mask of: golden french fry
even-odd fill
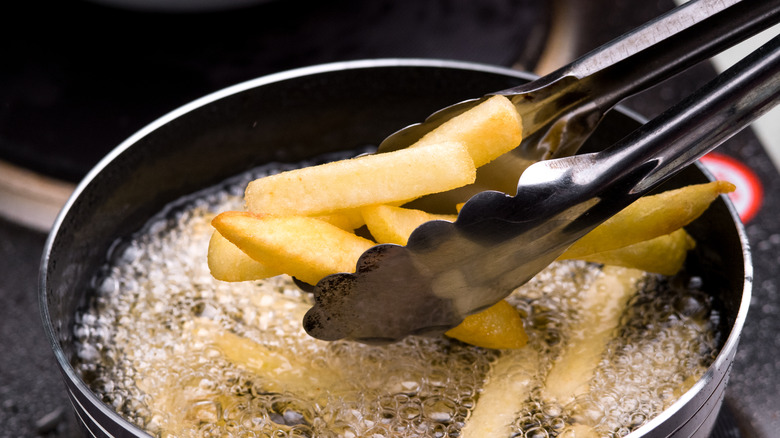
[[[563,354],[555,361],[547,377],[543,393],[544,398],[565,405],[587,391],[590,382],[609,341],[613,336],[613,331],[618,325],[622,314],[629,300],[637,291],[636,284],[643,275],[642,271],[625,268],[607,266],[582,297],[582,301],[578,308],[581,316],[571,328]]]
[[[192,335],[197,337],[215,346],[228,361],[261,378],[264,385],[268,391],[281,392],[292,391],[299,395],[305,395],[312,398],[324,390],[336,390],[344,387],[348,381],[334,368],[315,368],[310,361],[302,361],[293,354],[289,354],[283,349],[274,349],[240,336],[224,329],[217,324],[209,320],[200,318],[192,328]]]
[[[327,222],[344,230],[349,231],[353,231],[366,224],[361,213],[360,209],[348,209],[346,210],[342,210],[327,214],[312,217]]]
[[[176,415],[162,415],[158,424],[159,432],[156,436],[169,438],[174,437],[187,436],[186,432],[192,430],[200,424],[218,421],[220,412],[214,405],[227,406],[237,402],[239,397],[232,393],[226,393],[216,394],[202,385],[202,379],[199,372],[190,372],[185,376],[179,373],[164,373],[152,376],[141,373],[136,374],[135,384],[145,395],[149,407],[153,412],[170,413],[176,413]],[[166,367],[165,355],[155,355],[147,360],[158,361],[155,367]],[[176,348],[189,348],[188,341],[193,338],[189,337]],[[206,399],[212,400],[216,403],[197,403]]]
[[[424,147],[409,148],[383,154],[369,155],[297,169],[266,177],[250,182],[245,192],[246,209],[251,212],[283,216],[298,215],[310,216],[375,204],[391,203],[413,199],[427,194],[445,191],[472,183],[476,174],[474,163],[465,145],[458,142],[448,142]]]
[[[674,232],[698,218],[719,195],[735,190],[735,185],[724,181],[716,181],[708,183],[692,185],[641,198],[593,230],[571,246],[560,258],[565,259],[578,259],[591,254],[612,250]]]
[[[460,141],[467,145],[476,167],[484,165],[518,146],[522,139],[522,123],[521,118],[514,105],[505,96],[495,95],[471,109],[449,120],[424,136],[416,143],[411,146],[412,148],[451,141]]]
[[[523,326],[523,322],[517,310],[510,304],[503,299],[489,308],[465,318],[463,322],[445,333],[448,336],[469,344],[486,348],[497,349],[514,349],[521,348],[526,345],[528,338]]]
[[[269,216],[258,216],[250,213],[233,211],[221,213],[213,219],[212,224],[223,236],[252,258],[261,262],[271,268],[295,277],[307,283],[314,284],[327,275],[340,272],[354,272],[359,255],[376,243],[314,218],[295,216],[285,217]]]
[[[674,275],[683,267],[688,251],[695,247],[695,240],[681,227],[675,232],[613,250],[581,256],[579,259],[595,263],[632,268],[665,275]]]
[[[457,215],[446,215],[432,214],[421,210],[385,205],[374,205],[363,207],[361,211],[368,230],[378,243],[393,243],[401,245],[406,245],[409,236],[413,230],[423,223],[432,220],[446,220],[451,222],[457,219]]]
[[[208,254],[208,265],[212,276],[218,280],[229,282],[236,282],[257,280],[272,277],[281,274],[281,272],[273,269],[262,263],[251,258],[235,245],[223,237],[218,231],[214,231],[209,243]]]
[[[509,437],[513,435],[513,425],[518,413],[531,395],[541,370],[544,362],[535,348],[526,348],[519,349],[502,352],[492,365],[490,372],[467,422],[464,426],[459,436],[463,438],[482,438]]]

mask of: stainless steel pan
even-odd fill
[[[76,412],[87,436],[146,436],[144,432],[114,412],[91,391],[70,365],[74,349],[71,333],[75,312],[87,299],[91,277],[104,260],[114,240],[135,231],[170,202],[182,196],[213,185],[233,175],[271,161],[297,162],[328,152],[353,149],[377,143],[399,127],[418,121],[437,109],[472,96],[514,86],[532,79],[529,75],[512,70],[472,64],[427,60],[371,60],[317,66],[260,78],[218,92],[177,109],[144,128],[117,147],[85,177],[56,220],[45,247],[40,274],[40,304],[44,325]],[[722,308],[724,337],[716,360],[703,377],[670,408],[629,436],[633,437],[708,437],[719,410],[750,299],[752,268],[745,232],[732,205],[723,197],[688,230],[700,243],[688,261],[688,268],[699,273]],[[583,149],[590,150],[609,145],[640,125],[639,117],[619,108],[609,113]],[[692,166],[669,182],[668,187],[707,181],[710,177],[700,166]]]

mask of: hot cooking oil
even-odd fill
[[[140,233],[117,243],[93,282],[91,298],[77,318],[73,333],[79,350],[73,360],[76,370],[105,403],[153,436],[203,437],[220,436],[251,437],[458,437],[475,433],[464,425],[480,415],[479,403],[497,400],[490,417],[501,418],[500,431],[505,437],[565,437],[581,426],[598,436],[621,437],[644,424],[666,408],[702,375],[716,354],[718,313],[708,295],[700,291],[696,282],[645,275],[640,278],[586,382],[588,391],[566,401],[551,399],[545,391],[547,377],[574,337],[588,339],[588,332],[576,334],[584,292],[603,274],[600,266],[577,261],[555,263],[507,298],[523,315],[530,343],[522,349],[509,351],[486,350],[446,338],[411,337],[392,345],[373,346],[347,341],[325,342],[310,338],[301,327],[301,318],[313,301],[285,275],[255,282],[227,283],[212,279],[205,260],[212,229],[208,222],[219,211],[242,209],[241,189],[256,173],[178,202],[153,219]],[[269,167],[260,172],[276,172],[279,168]]]

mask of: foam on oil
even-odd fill
[[[312,298],[283,276],[257,282],[225,283],[212,278],[205,262],[211,228],[208,221],[219,211],[242,209],[241,189],[256,173],[179,202],[155,218],[138,235],[118,243],[94,281],[91,298],[77,318],[74,329],[77,351],[73,366],[106,404],[154,436],[207,437],[215,436],[272,437],[461,436],[496,361],[509,357],[507,352],[484,350],[444,338],[412,337],[391,346],[369,346],[347,341],[322,342],[305,335],[300,321]],[[585,424],[603,436],[623,436],[655,417],[701,376],[716,354],[718,313],[712,308],[711,298],[693,285],[647,275],[622,316],[619,331],[609,344],[584,396],[562,406],[544,399],[544,375],[565,346],[572,322],[578,319],[578,298],[598,274],[599,266],[574,261],[554,264],[508,298],[524,317],[530,348],[538,352],[538,373],[528,393],[512,394],[523,402],[509,428],[511,437],[561,437],[571,424]]]

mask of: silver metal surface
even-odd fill
[[[522,173],[515,197],[498,192],[480,192],[466,203],[455,222],[433,221],[423,224],[412,233],[406,246],[378,245],[365,252],[358,262],[356,272],[331,275],[321,280],[314,289],[315,305],[304,317],[304,327],[311,336],[326,340],[346,338],[369,343],[392,342],[413,334],[440,334],[460,323],[467,316],[495,304],[556,259],[568,246],[607,219],[725,141],[780,101],[780,40],[778,36],[679,104],[672,108],[604,151],[538,162]]]

